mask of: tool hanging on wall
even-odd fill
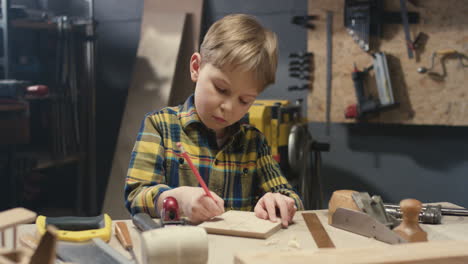
[[[372,46],[370,42],[370,37],[375,36],[380,38],[383,36],[383,32],[382,28],[384,24],[401,24],[403,19],[400,12],[385,12],[383,8],[383,0],[345,0],[344,13],[344,25],[347,29],[348,32],[361,49],[367,52],[371,50]],[[407,12],[408,24],[415,24],[419,23],[419,14],[415,12]]]
[[[53,120],[54,124],[53,133],[54,133],[53,152],[53,157],[65,157],[71,154],[75,154],[79,150],[81,142],[78,97],[78,72],[76,56],[78,48],[77,43],[76,33],[74,29],[75,23],[70,17],[64,16],[60,16],[56,18],[57,29],[56,68],[55,84],[51,87],[51,91],[54,96],[52,103],[54,119]]]
[[[302,26],[309,29],[314,29],[315,27],[315,25],[309,22],[312,20],[317,20],[319,16],[315,15],[306,15],[304,16],[293,16],[291,22],[292,23],[297,25]]]
[[[332,50],[333,44],[332,46],[333,28],[333,11],[326,11],[326,41],[327,39],[326,46],[326,53],[327,51],[326,58],[326,132],[327,136],[330,136],[331,109],[332,81]]]
[[[429,77],[434,80],[439,81],[443,81],[447,75],[446,67],[445,65],[445,61],[450,58],[458,59],[461,67],[468,67],[468,65],[464,64],[463,60],[468,60],[467,56],[461,53],[460,53],[453,49],[448,49],[446,50],[440,50],[433,52],[431,59],[431,65],[429,68],[425,67],[419,67],[418,72],[422,74],[427,73]],[[435,61],[436,57],[440,57],[441,72],[433,71],[435,66]]]
[[[358,70],[356,66],[352,74],[353,81],[357,99],[357,104],[355,104],[348,106],[345,112],[345,118],[352,118],[363,119],[369,114],[379,112],[390,109],[398,105],[394,98],[386,57],[383,52],[373,53],[374,60],[373,65],[361,71]],[[378,99],[374,99],[371,97],[365,95],[364,82],[368,74],[371,69],[374,69],[378,95]]]
[[[289,76],[295,78],[302,80],[307,80],[308,82],[301,85],[293,85],[288,87],[288,91],[297,91],[309,89],[310,85],[311,77],[311,68],[313,57],[313,53],[309,52],[299,52],[295,53],[290,53],[289,57],[291,60],[289,64]]]
[[[414,56],[413,53],[414,51],[413,42],[411,39],[408,18],[408,11],[406,5],[406,0],[400,0],[400,8],[403,25],[405,36],[406,41],[406,45],[408,56],[411,60]]]

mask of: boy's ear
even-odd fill
[[[191,56],[190,63],[190,71],[191,79],[194,83],[195,82],[199,79],[198,78],[201,66],[201,57],[200,53],[196,52]]]

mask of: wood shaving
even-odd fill
[[[300,249],[301,247],[300,243],[297,241],[296,237],[294,237],[288,241],[288,247],[291,248],[295,248]]]
[[[279,240],[280,239],[272,239],[265,242],[266,247],[267,246],[274,245],[278,244]]]

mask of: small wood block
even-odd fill
[[[214,218],[199,225],[199,226],[204,228],[210,234],[215,234],[235,236],[244,237],[265,239],[281,229],[281,222],[279,221],[275,223],[268,220],[257,218],[253,212],[237,211],[232,210],[226,212],[220,216]]]
[[[2,230],[12,227],[16,225],[25,224],[33,222],[36,218],[37,214],[34,212],[24,208],[15,208],[1,212],[0,213],[0,231],[4,231]]]
[[[313,237],[315,242],[316,242],[318,248],[335,248],[335,246],[328,234],[324,228],[324,227],[315,213],[303,213],[302,215],[309,230]]]
[[[332,217],[337,208],[344,208],[359,211],[361,211],[354,201],[351,195],[357,191],[351,190],[337,190],[335,191],[334,191],[331,197],[329,202],[328,215],[328,222],[331,226],[332,221]]]

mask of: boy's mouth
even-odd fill
[[[213,116],[214,119],[219,122],[223,123],[228,122],[224,119],[216,116]]]

